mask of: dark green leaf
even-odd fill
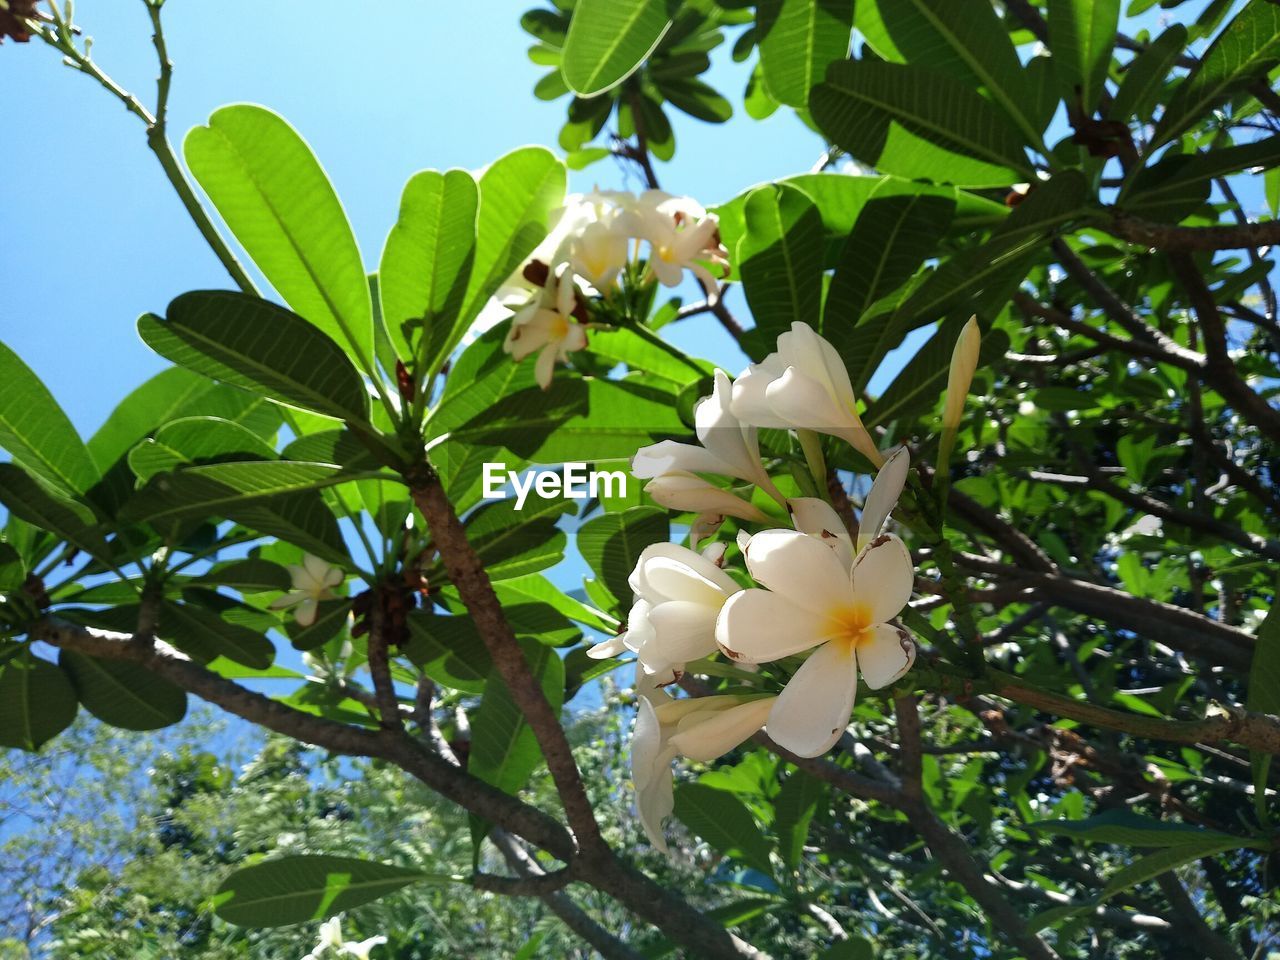
[[[59,652],[59,663],[70,677],[80,702],[98,719],[118,728],[139,731],[155,730],[180,722],[186,714],[187,696],[182,689],[138,665],[124,661],[102,660],[64,649]]]
[[[404,655],[436,683],[471,694],[482,693],[492,668],[491,660],[471,618],[467,616],[442,616],[426,611],[413,611],[408,618],[411,635],[410,643],[403,650]]]
[[[58,666],[32,654],[28,647],[0,661],[0,746],[31,751],[37,750],[71,724],[78,710],[75,692],[67,676]]]
[[[1149,120],[1155,105],[1175,63],[1185,50],[1187,39],[1187,30],[1182,24],[1174,23],[1142,52],[1131,61],[1120,84],[1113,102],[1107,112],[1110,117],[1124,121],[1135,118],[1143,122]]]
[[[255,669],[267,669],[274,659],[274,647],[265,636],[249,628],[228,622],[215,612],[199,605],[188,603],[181,604],[166,601],[162,607],[158,633],[195,659],[206,662],[220,656]]]
[[[129,452],[129,465],[141,483],[158,474],[188,464],[228,459],[259,459],[275,457],[275,449],[245,427],[216,417],[186,417],[168,423],[156,431],[155,437],[144,440]]]
[[[768,875],[772,874],[768,843],[745,805],[731,793],[698,783],[680,783],[675,790],[674,815],[714,849]]]
[[[607,513],[583,523],[577,532],[577,547],[583,558],[624,609],[630,606],[632,592],[628,580],[643,549],[653,543],[666,542],[669,538],[669,520],[666,511],[651,507],[633,507],[619,513]]]
[[[1084,116],[1091,116],[1101,96],[1108,73],[1120,15],[1120,0],[1049,0],[1047,17],[1053,61],[1065,101]]]
[[[18,466],[10,463],[0,463],[0,502],[15,516],[39,528],[50,532],[95,557],[104,558],[111,555],[92,512],[83,505],[61,496],[42,486]]]

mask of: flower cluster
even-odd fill
[[[706,264],[725,265],[726,253],[720,242],[717,219],[690,198],[673,196],[659,190],[648,190],[637,197],[629,193],[600,191],[568,197],[552,229],[498,298],[515,312],[503,347],[517,362],[537,353],[535,372],[540,387],[549,388],[556,362],[566,362],[570,353],[586,348],[591,314],[588,305],[596,299],[609,299],[624,277],[637,272],[642,244],[648,246],[641,282],[677,286],[688,269],[709,289],[716,283]]]
[[[861,420],[847,369],[833,346],[802,322],[778,339],[777,350],[732,381],[721,370],[716,372],[713,390],[695,409],[696,445],[666,441],[641,449],[633,459],[633,474],[649,480],[646,490],[663,506],[697,515],[691,537],[694,546],[729,517],[770,528],[737,535],[746,571],[736,579],[725,567],[727,544],[716,541],[701,551],[669,542],[644,549],[629,580],[635,598],[624,633],[591,649],[591,656],[607,658],[630,650],[637,659],[639,710],[632,742],[632,765],[642,826],[656,847],[663,848],[661,821],[672,811],[672,762],[678,755],[705,762],[730,751],[764,727],[775,743],[799,756],[815,757],[829,750],[847,728],[860,676],[870,689],[886,688],[904,676],[914,663],[915,645],[909,633],[894,621],[910,599],[914,582],[914,562],[901,538],[882,530],[906,483],[910,465],[906,448],[881,453]],[[760,427],[822,432],[844,439],[878,468],[854,536],[825,499],[783,496],[762,462],[758,439]],[[719,653],[741,668],[805,655],[777,697],[762,693],[673,699],[661,688],[680,679],[687,665]],[[745,494],[752,486],[787,512],[792,527],[783,528]],[[735,492],[710,481],[708,474],[749,484]]]
[[[326,957],[348,956],[360,960],[369,960],[373,947],[388,943],[386,936],[379,935],[360,941],[348,941],[343,938],[340,918],[335,916],[321,925],[317,944],[303,960],[322,960]]]

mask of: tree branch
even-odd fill
[[[1280,221],[1247,222],[1242,224],[1188,227],[1149,221],[1117,211],[1111,219],[1098,221],[1097,225],[1115,237],[1136,245],[1168,252],[1190,252],[1265,247],[1280,243]]]

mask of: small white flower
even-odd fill
[[[588,654],[596,658],[612,656],[627,648],[635,652],[645,674],[655,678],[658,683],[672,683],[687,661],[700,659],[716,651],[716,620],[727,598],[742,588],[720,568],[716,560],[673,543],[656,543],[643,550],[629,579],[636,598],[628,617],[628,628],[625,634],[592,647]]]
[[[694,474],[680,471],[674,471],[655,478],[645,485],[644,490],[659,504],[671,510],[696,513],[702,518],[709,516],[729,516],[756,522],[768,522],[768,516],[753,504],[730,491],[717,486]]]
[[[379,935],[357,942],[347,942],[342,944],[340,952],[351,956],[359,960],[370,960],[370,954],[373,947],[388,943],[387,937]]]
[[[547,276],[547,286],[513,316],[510,329],[504,343],[504,349],[517,362],[536,352],[535,379],[543,390],[549,389],[556,361],[566,362],[569,353],[587,347],[586,328],[576,322],[572,315],[576,305],[576,290],[570,278],[551,275]]]
[[[285,565],[291,576],[293,589],[270,604],[271,609],[281,609],[294,608],[294,617],[301,626],[310,626],[315,622],[319,601],[335,597],[332,591],[346,579],[343,570],[312,554],[305,554],[301,565]]]
[[[648,190],[636,201],[636,212],[639,222],[639,236],[648,242],[650,247],[649,267],[659,282],[668,287],[678,286],[683,281],[683,270],[688,269],[709,289],[715,289],[716,281],[700,261],[725,262],[726,252],[720,242],[718,220],[689,197],[676,197],[659,190]]]
[[[674,808],[672,762],[680,754],[696,761],[708,762],[730,751],[761,729],[776,698],[747,699],[736,696],[715,696],[675,700],[660,692],[655,696],[641,696],[632,738],[631,760],[633,781],[637,792],[637,811],[642,828],[652,844],[663,853],[669,852],[661,825]]]
[[[733,384],[732,412],[743,422],[761,427],[783,429],[808,429],[837,436],[849,443],[879,468],[883,458],[861,420],[849,373],[835,348],[804,322],[794,322],[790,331],[779,335],[776,351],[757,364],[752,364]]]
[[[728,598],[717,621],[716,638],[722,650],[732,659],[749,663],[767,662],[817,648],[794,674],[772,709],[768,721],[769,735],[785,748],[801,756],[818,756],[830,748],[845,729],[855,701],[858,672],[873,690],[892,684],[907,672],[914,661],[915,648],[908,632],[890,622],[907,603],[913,588],[914,572],[907,546],[892,533],[875,538],[849,562],[847,534],[831,538],[846,545],[836,550],[826,539],[791,530],[768,530],[751,538],[745,557],[751,577],[769,589],[750,588]]]

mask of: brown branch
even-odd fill
[[[476,872],[470,879],[471,885],[481,891],[496,893],[508,896],[524,896],[543,897],[560,890],[573,879],[574,870],[572,866],[553,871],[530,874],[519,877],[508,877]]]
[[[921,727],[918,699],[913,693],[894,698],[894,711],[898,729],[899,743],[898,759],[903,791],[906,796],[917,799],[922,793],[922,760]]]
[[[1132,595],[1120,590],[1062,574],[1044,573],[1026,570],[968,553],[959,555],[958,562],[963,566],[990,576],[1006,578],[1035,589],[1038,600],[1101,619],[1115,626],[1182,649],[1211,663],[1244,673],[1250,668],[1254,638],[1243,631],[1191,610]]]
[[[1242,224],[1187,227],[1149,221],[1118,211],[1109,221],[1098,221],[1097,225],[1110,234],[1129,243],[1167,252],[1211,251],[1263,247],[1280,243],[1280,221],[1248,222]]]
[[[369,613],[369,627],[366,648],[368,666],[372,677],[376,702],[382,727],[403,735],[405,728],[400,712],[399,700],[391,675],[387,640],[384,627],[386,614],[383,604],[384,595],[379,584],[373,586],[373,600]]]
[[[1207,512],[1201,513],[1176,507],[1150,496],[1120,487],[1099,476],[1082,476],[1058,474],[1041,471],[1029,471],[1025,476],[1034,481],[1069,486],[1081,486],[1098,491],[1136,510],[1216,537],[1272,559],[1280,560],[1280,543],[1248,532]]]

